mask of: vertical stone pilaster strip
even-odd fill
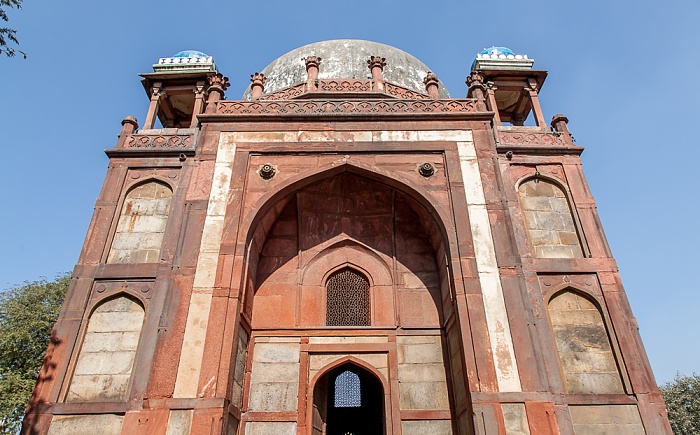
[[[457,142],[461,168],[479,278],[481,286],[489,335],[495,366],[499,391],[504,392],[521,392],[521,387],[512,339],[496,257],[494,244],[475,148],[473,142]]]
[[[182,349],[179,362],[174,394],[174,398],[197,398],[197,390],[201,368],[205,341],[221,243],[227,199],[229,195],[233,162],[236,150],[236,142],[227,140],[221,135],[216,159],[212,185],[208,205],[195,274],[193,288],[188,312]]]

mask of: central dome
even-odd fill
[[[377,56],[386,58],[386,65],[383,72],[383,80],[418,92],[426,93],[423,80],[430,68],[413,56],[401,50],[391,46],[375,42],[360,40],[329,40],[310,44],[293,50],[276,59],[261,71],[267,79],[265,86],[264,94],[275,92],[292,85],[305,82],[307,77],[305,62],[301,59],[310,56],[316,56],[322,59],[319,69],[319,79],[344,78],[366,79],[371,77],[367,62],[370,56]],[[439,94],[440,98],[450,98],[449,93],[440,81]],[[246,100],[250,99],[250,85],[242,97]]]

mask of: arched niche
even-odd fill
[[[367,279],[369,286],[368,290],[370,319],[369,325],[382,326],[395,325],[394,286],[390,267],[387,263],[391,258],[383,256],[366,246],[356,241],[349,239],[343,239],[329,244],[311,258],[303,269],[300,290],[301,304],[302,308],[301,319],[302,324],[322,326],[327,324],[328,298],[328,281],[334,274],[347,269],[355,271]]]
[[[452,278],[453,257],[457,256],[454,228],[448,215],[434,204],[428,193],[377,168],[343,164],[329,168],[315,169],[286,180],[284,185],[274,186],[252,205],[243,204],[241,222],[237,244],[246,248],[243,266],[242,288],[243,319],[250,319],[252,347],[251,385],[247,389],[249,410],[290,412],[297,406],[293,401],[303,363],[304,339],[314,346],[318,343],[352,343],[358,333],[351,327],[325,326],[324,285],[335,271],[348,267],[365,274],[373,291],[383,285],[387,290],[386,303],[373,296],[373,324],[358,334],[365,337],[357,343],[388,343],[387,328],[405,327],[421,333],[397,336],[398,353],[407,357],[393,362],[386,361],[380,370],[397,370],[403,382],[392,391],[386,386],[385,394],[395,395],[387,402],[387,415],[394,411],[398,417],[400,409],[437,411],[450,414],[456,421],[472,421],[462,344],[460,320],[453,317],[453,286],[460,281]],[[432,375],[429,380],[410,376],[416,365],[425,365]],[[288,369],[288,374],[272,383],[267,375]],[[284,362],[265,358],[267,352],[285,356]],[[310,367],[319,362],[309,350]],[[392,313],[378,322],[377,313]],[[261,402],[263,397],[275,398],[275,403]],[[444,421],[423,422],[428,425],[443,425]],[[304,233],[316,228],[322,230],[310,235]],[[357,233],[358,225],[366,229],[366,233]],[[316,313],[316,317],[306,317],[306,313]],[[315,384],[307,380],[307,388]],[[316,288],[318,295],[309,294]],[[360,197],[368,201],[355,201]]]
[[[523,180],[518,187],[518,192],[528,234],[534,256],[538,258],[583,258],[583,252],[581,240],[569,198],[564,189],[556,181],[543,177],[534,177]]]
[[[246,297],[253,325],[267,328],[301,326],[325,326],[325,285],[320,279],[344,264],[355,265],[370,279],[373,311],[373,325],[381,326],[440,327],[444,320],[443,308],[452,309],[449,281],[445,274],[446,267],[444,249],[438,257],[433,243],[439,232],[434,223],[429,231],[416,208],[420,208],[410,197],[385,184],[351,173],[342,173],[305,187],[283,202],[275,221],[262,220],[260,234],[268,234],[260,243],[260,250],[255,257],[251,251],[248,283],[256,290],[252,299],[249,291]]]
[[[113,402],[126,401],[128,397],[132,374],[145,316],[145,310],[139,301],[125,294],[119,294],[97,304],[91,314],[83,336],[82,343],[65,400],[67,402]]]
[[[572,288],[566,288],[552,295],[548,302],[548,314],[559,357],[561,370],[568,394],[624,394],[623,384],[609,334],[600,308],[593,298],[582,292]]]
[[[273,227],[284,211],[290,207],[296,207],[297,192],[311,185],[334,177],[341,174],[353,174],[389,187],[403,194],[413,211],[419,218],[423,231],[428,235],[439,266],[442,296],[438,299],[451,302],[452,280],[447,272],[450,268],[450,258],[458,254],[452,250],[456,245],[456,235],[452,224],[444,225],[451,222],[450,215],[435,201],[425,189],[398,175],[378,167],[356,162],[348,162],[344,160],[318,167],[289,178],[284,184],[271,189],[249,208],[250,212],[242,216],[242,237],[238,242],[247,247],[245,280],[242,284],[243,296],[247,303],[244,311],[250,315],[252,294],[255,288],[255,278],[260,275],[258,268],[260,255]],[[446,308],[451,311],[451,304],[447,304]]]
[[[169,185],[159,180],[151,179],[131,187],[127,192],[123,200],[115,231],[106,263],[155,263],[159,262],[165,230],[169,215],[173,190]]]

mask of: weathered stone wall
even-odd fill
[[[459,435],[471,435],[472,408],[469,405],[468,380],[464,368],[461,341],[457,324],[452,322],[446,329],[446,337],[448,346],[450,363],[453,400],[454,400],[453,418],[458,421]]]
[[[443,348],[440,335],[428,335],[424,336],[397,336],[398,371],[400,398],[400,409],[405,410],[450,410],[450,404],[446,376],[446,366],[443,356]]]
[[[166,435],[185,435],[190,434],[193,412],[190,410],[170,410],[169,416]]]
[[[293,422],[248,422],[245,427],[245,435],[269,435],[273,434],[278,435],[297,435],[297,425]]]
[[[296,337],[272,338],[257,338],[254,345],[249,394],[248,410],[255,412],[263,411],[268,412],[297,412],[298,402],[299,376],[300,364],[300,338]],[[250,430],[247,425],[246,434]]]
[[[640,417],[639,411],[636,405],[579,405],[573,406],[569,405],[569,410],[572,419],[575,435],[599,435],[603,434],[626,435],[642,435],[647,434],[645,430]]]
[[[504,418],[504,422],[507,435],[530,435],[530,431],[526,412],[525,403],[503,403],[501,406]]]
[[[402,421],[401,426],[403,435],[424,435],[428,434],[433,435],[452,435],[452,426],[450,420],[410,420],[406,421]]]
[[[440,312],[439,308],[442,304],[440,296],[440,279],[437,269],[434,252],[426,232],[416,214],[401,195],[397,195],[395,202],[395,216],[397,275],[401,278],[401,282],[397,283],[400,319],[401,325],[405,327],[440,327]]]
[[[599,310],[590,300],[573,291],[567,290],[555,296],[549,303],[549,314],[562,368],[565,378],[568,393],[593,394],[624,393],[620,376],[612,349],[607,331]]]
[[[348,356],[353,357],[365,362],[374,368],[383,375],[385,379],[389,379],[388,362],[387,354],[384,352],[371,353],[367,351],[362,353],[331,353],[309,354],[309,370],[308,379],[313,379],[322,369],[335,361]],[[388,343],[388,337],[365,336],[327,337],[320,336],[318,337],[309,337],[309,344],[367,344]]]
[[[298,255],[298,221],[297,202],[293,197],[284,209],[269,234],[261,253],[257,268],[256,284],[258,288],[253,299],[254,308],[252,316],[254,327],[282,327],[296,325],[296,307]]]
[[[240,327],[235,361],[233,381],[231,396],[231,402],[240,409],[242,402],[244,383],[245,369],[247,358],[248,335],[244,329]]]
[[[107,262],[112,263],[158,263],[164,234],[168,218],[173,191],[163,183],[152,181],[137,186],[129,191],[124,201]]]
[[[55,415],[52,419],[50,427],[47,435],[93,435],[97,432],[101,435],[120,435],[124,416],[111,414],[96,414],[94,415]]]
[[[65,402],[99,402],[122,401],[127,400],[129,383],[145,315],[143,308],[133,300],[122,296],[105,302],[98,306],[90,318],[68,393]]]
[[[526,181],[520,185],[518,190],[522,208],[525,218],[534,255],[539,258],[579,258],[583,256],[581,246],[569,203],[565,193],[559,186],[545,179],[535,178]]]

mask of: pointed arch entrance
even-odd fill
[[[313,393],[312,430],[312,435],[381,435],[385,434],[384,395],[384,388],[381,381],[371,372],[351,362],[346,362],[328,371],[319,378],[315,384]]]
[[[242,316],[251,335],[246,356],[237,357],[236,367],[250,366],[250,382],[240,381],[240,399],[245,410],[244,426],[262,427],[269,422],[285,422],[298,433],[311,434],[395,433],[416,420],[429,431],[457,430],[457,423],[466,428],[471,415],[460,327],[450,276],[455,243],[449,243],[456,235],[443,224],[448,218],[428,195],[396,180],[384,177],[382,171],[345,165],[294,180],[257,200],[256,205],[241,207],[254,211],[243,218],[240,245],[246,247]],[[336,406],[335,391],[350,391],[350,385],[360,385],[360,406]],[[328,321],[334,301],[338,312],[352,312],[352,320]],[[349,288],[362,296],[356,301],[344,293]],[[365,320],[355,322],[357,311],[363,312]],[[368,364],[350,363],[343,358],[354,358]],[[366,422],[367,426],[353,427],[354,422]],[[345,371],[335,368],[347,363]]]

